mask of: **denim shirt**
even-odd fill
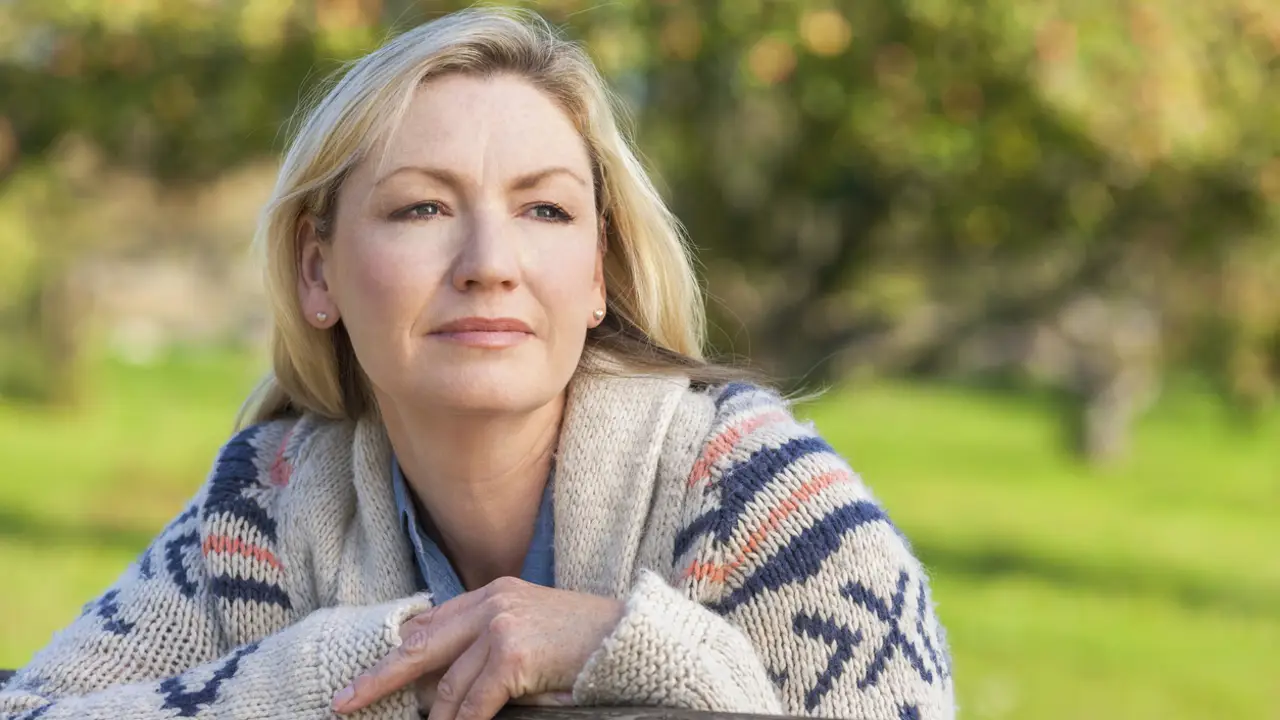
[[[432,595],[434,604],[439,605],[465,592],[465,588],[457,573],[438,545],[432,540],[417,516],[416,510],[398,460],[393,456],[391,466],[395,501],[402,526],[410,539],[419,573],[418,582],[420,590],[428,590]],[[533,537],[519,577],[527,582],[554,588],[554,533],[552,505],[554,473],[554,467],[545,489],[535,524]],[[428,524],[431,518],[422,518]]]

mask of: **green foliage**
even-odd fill
[[[1280,277],[1276,219],[1280,216],[1280,13],[1264,0],[1192,5],[1172,0],[1145,3],[904,0],[720,0],[676,2],[526,1],[583,41],[638,117],[639,140],[700,251],[714,305],[717,349],[744,354],[793,383],[822,380],[859,367],[937,373],[962,365],[956,350],[994,328],[1015,327],[1027,338],[1083,300],[1141,307],[1160,318],[1158,344],[1164,362],[1195,363],[1221,378],[1226,392],[1262,406],[1273,393],[1280,300],[1235,292],[1235,287],[1272,287]],[[454,0],[134,0],[130,2],[13,0],[0,6],[0,179],[54,156],[71,139],[88,144],[112,166],[135,167],[173,184],[202,181],[279,150],[295,105],[344,61],[374,45],[387,32],[471,4]],[[1130,362],[1095,337],[1071,350],[1074,370],[1056,380],[1089,403]],[[1119,326],[1095,330],[1109,339],[1133,334]],[[1205,349],[1225,336],[1230,347]]]
[[[277,3],[287,11],[255,22],[265,3],[166,2],[122,22],[113,3],[85,3],[78,13],[61,4],[14,2],[1,11],[10,14],[9,25],[27,30],[0,45],[0,90],[6,99],[5,124],[16,138],[18,161],[42,158],[70,135],[87,139],[114,163],[139,168],[167,180],[194,181],[209,177],[281,148],[278,129],[300,101],[300,88],[314,72],[324,73],[336,66],[318,33],[302,24],[289,3]]]
[[[1239,7],[1206,18],[1172,4],[1132,12],[1164,32],[1164,53],[1131,53],[1124,47],[1136,42],[1122,6],[1073,5],[1033,11],[1018,3],[750,3],[750,21],[720,24],[712,5],[649,4],[634,25],[649,32],[647,47],[667,47],[669,55],[647,67],[647,91],[638,103],[646,142],[671,186],[677,209],[703,250],[715,290],[726,296],[727,311],[750,330],[752,355],[799,374],[868,334],[899,325],[916,310],[949,314],[927,349],[945,349],[993,318],[1031,320],[1052,315],[1068,300],[1089,291],[1154,298],[1180,289],[1178,270],[1209,271],[1233,248],[1273,234],[1259,175],[1278,147],[1276,125],[1261,131],[1255,120],[1276,113],[1274,47],[1232,26]],[[674,53],[661,41],[681,24],[699,28],[697,52]],[[884,277],[908,278],[907,296],[884,289]],[[1149,92],[1150,103],[1126,103],[1119,95]],[[1194,129],[1184,123],[1192,109],[1204,118]],[[1218,79],[1228,66],[1235,82],[1224,86]],[[1163,65],[1171,54],[1190,59]],[[1178,102],[1190,92],[1200,103]]]

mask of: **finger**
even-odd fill
[[[483,632],[490,617],[509,607],[512,595],[526,584],[513,578],[500,578],[482,588],[454,598],[441,605],[411,618],[401,626],[402,644],[377,663],[374,667],[357,677],[354,682],[335,695],[332,706],[336,712],[347,713],[360,709],[404,687],[418,677],[448,667]]]
[[[572,692],[564,691],[554,691],[522,696],[510,699],[507,704],[524,706],[545,707],[566,707],[575,705]]]
[[[429,709],[429,720],[455,720],[460,706],[468,696],[473,684],[485,669],[488,659],[488,644],[482,639],[464,651],[437,683],[434,701]]]
[[[495,662],[493,653],[487,653],[483,665],[461,701],[456,707],[445,707],[437,718],[434,706],[428,720],[492,720],[512,696],[511,683],[504,670],[501,663]]]
[[[437,673],[431,673],[420,678],[414,683],[415,697],[419,706],[424,712],[434,704],[436,689],[441,675]]]
[[[466,592],[407,620],[402,627],[406,628],[418,625],[431,625],[451,622],[456,617],[472,612],[493,599],[495,595],[511,592],[525,583],[517,579],[508,577],[502,577],[476,590]]]
[[[400,645],[355,679],[352,684],[334,696],[333,709],[340,713],[348,713],[365,707],[401,689],[419,678],[449,666],[478,638],[486,626],[487,619],[476,604],[471,612],[458,614],[447,622],[436,618],[427,623],[418,623]]]

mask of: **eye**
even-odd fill
[[[529,211],[534,219],[551,222],[568,223],[574,218],[565,211],[565,210],[557,205],[550,203],[540,203],[533,206]]]
[[[406,207],[393,213],[391,217],[394,219],[413,220],[427,220],[444,214],[444,211],[440,203],[432,201],[419,203]]]

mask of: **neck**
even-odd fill
[[[391,443],[410,490],[437,530],[442,549],[452,562],[467,590],[474,590],[502,576],[518,576],[529,547],[557,441],[564,404],[563,393],[552,402],[531,412],[494,414],[423,412],[380,401],[383,418]]]

